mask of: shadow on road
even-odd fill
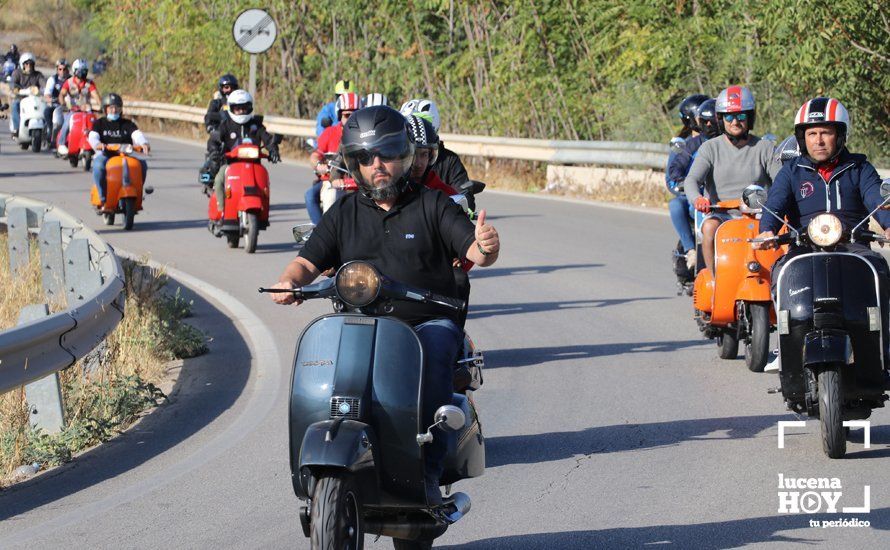
[[[295,241],[294,240],[283,242],[266,244],[260,243],[257,244],[256,253],[260,254],[267,253],[293,252],[295,256],[299,249]]]
[[[595,344],[579,344],[581,345],[493,350],[485,350],[485,369],[495,368],[530,366],[549,362],[592,358],[637,353],[656,353],[671,352],[683,349],[709,345],[713,345],[710,341],[702,339],[676,341],[638,342]]]
[[[467,319],[476,319],[497,316],[532,313],[550,311],[575,309],[598,308],[620,305],[634,302],[664,300],[670,298],[662,296],[658,297],[641,297],[581,300],[546,302],[512,303],[470,305],[470,311]]]
[[[605,267],[605,264],[599,263],[590,263],[588,264],[581,264],[534,266],[507,267],[483,268],[475,269],[470,272],[470,279],[476,279],[494,277],[501,277],[515,275],[532,275],[547,274],[559,271],[572,270],[581,270],[591,268]]]
[[[270,211],[294,210],[305,209],[305,204],[301,202],[294,203],[270,203]]]
[[[637,548],[646,547],[695,548],[701,550],[714,550],[739,547],[760,543],[797,543],[814,546],[824,542],[823,530],[809,528],[809,520],[837,520],[837,515],[817,514],[813,515],[781,515],[716,522],[685,525],[661,525],[637,527],[619,527],[610,529],[529,534],[485,539],[468,544],[436,546],[436,548],[455,550],[498,550],[502,549],[519,550],[547,548],[558,548],[562,550],[575,550],[599,548]],[[873,529],[890,530],[890,508],[874,509],[867,515]],[[808,539],[784,531],[795,531],[805,528]]]
[[[641,424],[624,424],[594,427],[578,431],[495,437],[486,438],[486,467],[495,467],[512,464],[534,464],[565,459],[581,455],[608,453],[655,448],[675,445],[685,441],[753,438],[766,429],[774,427],[779,420],[787,420],[792,417],[789,413],[781,415],[768,415],[682,420]]]
[[[178,220],[158,221],[142,220],[137,216],[134,223],[134,231],[151,231],[174,230],[193,228],[206,228],[208,224],[207,219]],[[119,231],[124,231],[122,225],[122,214],[116,215],[116,225],[97,229],[98,234]]]
[[[187,360],[168,402],[155,410],[130,430],[114,439],[79,456],[73,461],[34,479],[8,488],[0,494],[0,521],[15,517],[121,475],[138,467],[178,445],[207,426],[232,406],[245,389],[249,378],[250,350],[231,320],[198,295],[183,287],[182,294],[186,300],[192,300],[194,317],[200,320],[200,327],[211,336],[210,353]],[[176,282],[171,280],[170,287],[175,289]]]

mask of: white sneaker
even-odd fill
[[[686,260],[687,268],[691,273],[694,269],[696,264],[696,250],[693,248],[686,252]]]
[[[780,368],[780,361],[779,357],[778,348],[772,352],[774,357],[765,365],[763,372],[779,372]]]

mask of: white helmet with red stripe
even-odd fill
[[[339,95],[335,107],[337,119],[339,120],[341,111],[355,111],[361,108],[361,98],[356,92],[347,92]]]
[[[849,113],[843,104],[835,98],[823,97],[818,97],[808,101],[801,106],[795,117],[795,135],[803,154],[807,154],[804,136],[805,130],[808,126],[832,124],[837,128],[838,135],[837,144],[838,150],[842,149],[850,133],[850,124]]]

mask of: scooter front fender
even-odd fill
[[[310,498],[312,480],[322,472],[332,470],[346,470],[353,474],[361,487],[364,502],[376,502],[377,489],[374,454],[376,450],[374,431],[368,424],[352,420],[336,420],[320,421],[312,424],[307,428],[300,448],[299,469],[293,473],[294,490],[299,498]]]
[[[29,130],[42,129],[45,127],[45,122],[43,118],[31,118],[27,123]]]
[[[839,364],[849,364],[852,354],[852,344],[848,333],[842,330],[828,329],[810,331],[804,338],[803,355],[803,367],[811,367],[816,365]]]
[[[737,300],[748,302],[771,302],[770,287],[769,281],[757,275],[746,277],[740,284],[737,291]]]

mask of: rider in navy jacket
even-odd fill
[[[881,179],[875,169],[862,154],[852,154],[844,147],[837,158],[838,162],[828,181],[824,180],[813,161],[805,155],[786,163],[777,175],[769,191],[766,207],[782,216],[787,216],[789,224],[795,228],[805,227],[813,217],[829,211],[840,219],[845,230],[850,230],[883,201],[880,193]],[[770,231],[776,234],[781,227],[781,223],[771,215],[764,215],[760,222],[760,232]],[[874,215],[883,229],[890,228],[890,211],[880,210]]]

